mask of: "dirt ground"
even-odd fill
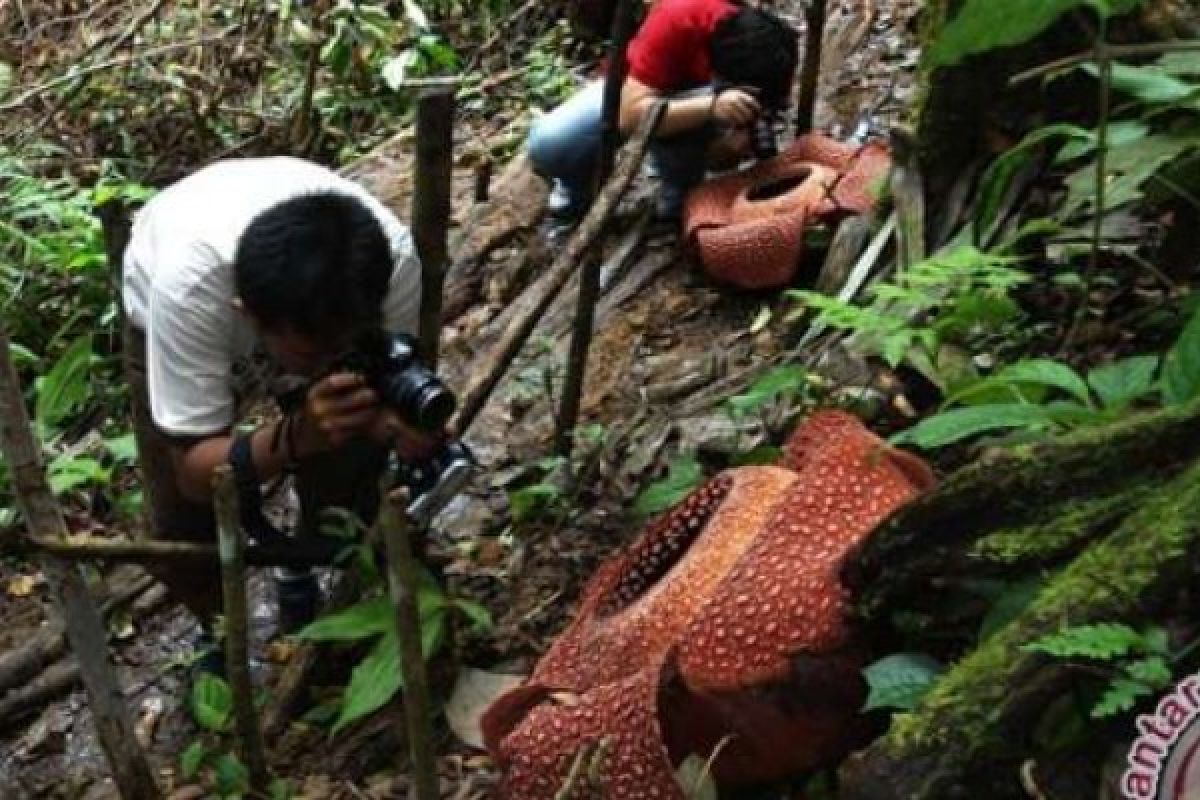
[[[561,518],[529,524],[512,524],[505,492],[541,478],[533,463],[552,453],[553,409],[546,392],[559,387],[572,297],[569,288],[544,321],[467,437],[484,466],[471,490],[442,516],[430,542],[430,556],[446,576],[450,590],[488,606],[497,623],[487,634],[462,634],[457,647],[462,664],[505,672],[524,672],[570,617],[579,589],[601,560],[635,536],[641,524],[627,510],[640,485],[661,476],[667,456],[685,447],[718,464],[731,434],[714,402],[703,399],[708,382],[747,371],[779,351],[787,302],[778,294],[736,294],[708,284],[671,235],[653,232],[638,243],[632,262],[607,292],[592,350],[582,423],[602,426],[603,435],[576,450],[580,481]],[[843,46],[827,59],[817,122],[823,130],[847,133],[866,115],[879,133],[896,121],[909,94],[915,59],[915,0],[842,1],[831,23],[830,37]],[[180,609],[165,603],[149,614],[117,614],[112,649],[131,708],[165,785],[179,787],[178,755],[198,735],[184,705],[188,648],[196,623]],[[80,690],[0,733],[0,798],[115,798]],[[392,708],[333,740],[313,725],[295,726],[274,749],[275,767],[307,798],[405,797]],[[29,639],[45,620],[46,588],[28,564],[0,561],[0,654]],[[439,745],[445,798],[484,798],[495,779],[488,759],[442,730]],[[447,332],[447,375],[462,377],[471,359],[491,341],[505,292],[497,291],[497,302],[479,302]],[[269,686],[289,648],[268,643],[274,625],[271,581],[259,573],[253,587],[255,675]],[[487,275],[538,274],[552,256],[527,230],[488,260]],[[406,147],[401,140],[397,155],[380,160],[386,200],[406,219],[408,189]],[[644,177],[624,206],[604,246],[612,254],[655,189]],[[456,219],[468,219],[471,165],[463,163],[456,177]],[[772,321],[756,334],[749,331],[766,308]],[[204,796],[185,788],[175,798]]]

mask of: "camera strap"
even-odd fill
[[[262,506],[261,484],[253,460],[251,434],[237,433],[234,437],[227,456],[227,460],[233,471],[238,499],[240,521],[247,535],[259,543],[282,540],[286,537],[269,523],[263,513]]]

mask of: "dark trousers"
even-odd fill
[[[130,385],[134,433],[137,442],[145,496],[145,522],[142,533],[146,538],[214,543],[216,536],[215,518],[210,504],[191,501],[180,491],[170,450],[179,444],[155,427],[149,405],[144,332],[126,323],[123,348],[125,372]],[[364,440],[303,460],[297,468],[296,485],[300,501],[299,536],[320,536],[320,510],[337,506],[354,512],[369,525],[378,511],[379,481],[387,456],[386,448]],[[151,563],[147,569],[168,587],[174,597],[205,622],[222,607],[219,567],[215,561],[210,564]]]

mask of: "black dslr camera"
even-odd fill
[[[420,361],[416,339],[408,334],[377,331],[361,337],[351,352],[340,360],[334,370],[359,373],[378,395],[382,403],[392,409],[409,425],[424,432],[437,433],[443,429],[456,408],[456,397],[439,378]]]
[[[375,331],[361,338],[350,353],[339,361],[334,370],[360,373],[382,402],[396,412],[404,422],[423,432],[438,434],[442,431],[456,408],[456,395],[420,360],[416,339],[409,334]],[[476,461],[467,447],[461,441],[450,441],[427,459],[414,463],[396,461],[394,465],[398,480],[410,489],[412,498],[408,510],[409,517],[425,526],[464,486]]]

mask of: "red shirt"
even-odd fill
[[[649,87],[664,92],[671,92],[705,85],[713,80],[709,49],[710,41],[717,23],[737,9],[729,0],[659,0],[652,7],[635,37],[631,40],[627,50],[629,75]]]

